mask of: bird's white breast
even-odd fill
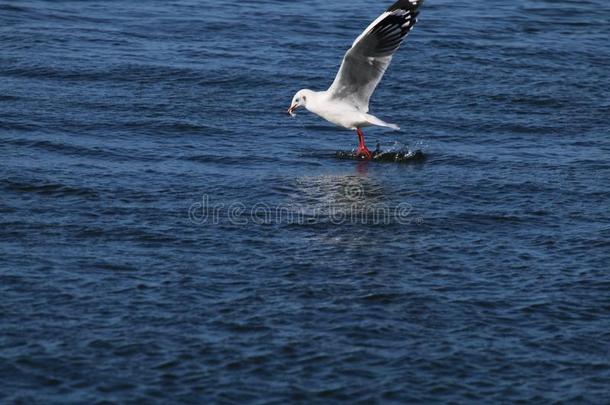
[[[361,127],[369,126],[370,124],[366,121],[365,114],[358,110],[353,106],[347,103],[328,99],[322,91],[314,100],[308,101],[306,108],[311,112],[336,125],[349,129],[355,129]]]

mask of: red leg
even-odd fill
[[[367,160],[372,160],[372,155],[371,153],[366,146],[364,140],[364,135],[361,129],[359,127],[357,130],[359,143],[358,148],[356,152],[356,157],[358,157]]]

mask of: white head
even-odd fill
[[[297,92],[293,98],[290,108],[288,110],[288,114],[293,117],[296,115],[294,112],[297,108],[302,107],[306,107],[308,100],[312,97],[314,92],[310,90],[304,89]]]

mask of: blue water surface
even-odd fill
[[[357,137],[302,111],[292,120],[285,112],[294,93],[304,87],[323,91],[333,80],[343,54],[354,39],[390,2],[357,0],[261,1],[2,1],[0,8],[0,403],[180,402],[184,403],[471,402],[604,403],[610,399],[610,2],[603,0],[518,0],[426,1],[418,24],[396,56],[372,102],[371,113],[403,127],[399,133],[371,127],[365,131],[370,147],[378,142],[384,151],[420,149],[428,159],[407,164],[339,160],[334,152],[355,149]]]

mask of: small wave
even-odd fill
[[[39,149],[64,155],[85,157],[89,157],[97,159],[105,159],[117,161],[131,161],[135,160],[144,161],[156,161],[164,158],[163,156],[155,155],[145,155],[141,150],[136,153],[128,149],[120,149],[122,150],[98,147],[88,147],[64,143],[60,143],[43,140],[37,141],[18,139],[4,141],[16,145]]]
[[[58,183],[48,183],[26,182],[8,180],[4,180],[4,187],[6,190],[20,193],[33,193],[45,196],[73,196],[93,198],[96,198],[100,195],[94,190],[81,187],[73,187]]]
[[[26,7],[22,6],[18,6],[9,4],[0,4],[0,11],[3,12],[26,12],[30,11],[30,9]]]
[[[196,155],[183,157],[182,160],[200,163],[220,163],[230,165],[241,163],[242,159],[238,157],[205,154],[203,155]]]

